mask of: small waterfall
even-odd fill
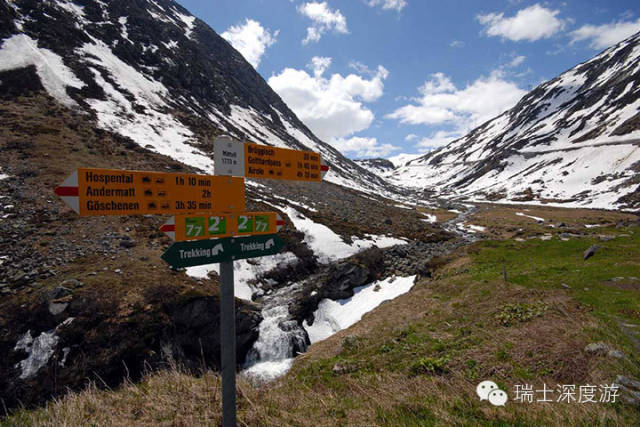
[[[264,305],[262,312],[263,319],[259,327],[259,336],[247,356],[244,374],[253,379],[264,382],[273,380],[284,374],[290,368],[296,354],[305,351],[310,343],[306,332],[290,315],[288,309],[288,298],[297,285],[292,285],[277,291],[273,294],[265,297],[263,301]]]

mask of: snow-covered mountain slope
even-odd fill
[[[401,153],[388,158],[388,159],[394,166],[396,168],[403,166],[410,161],[418,158],[423,156],[420,154],[415,154]]]
[[[395,166],[390,160],[379,158],[373,158],[369,159],[354,160],[353,161],[365,169],[379,176],[385,177],[390,175],[395,170]]]
[[[391,178],[397,184],[432,189],[445,195],[479,201],[484,200],[507,202],[543,202],[585,207],[640,209],[640,32],[586,62],[541,85],[523,97],[516,106],[442,148],[412,161],[395,171]]]
[[[331,167],[325,180],[364,191],[389,194],[394,190],[384,180],[363,169],[317,138],[295,115],[246,60],[213,30],[173,0],[50,0],[44,1],[13,0],[0,2],[0,95],[18,95],[25,89],[44,89],[61,103],[89,114],[100,127],[130,138],[141,146],[206,171],[213,171],[212,143],[216,135],[224,132],[239,139],[282,147],[319,151]]]

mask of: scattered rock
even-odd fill
[[[593,245],[587,249],[583,254],[583,259],[586,260],[593,256],[600,248],[600,246],[598,245]]]
[[[609,241],[614,239],[615,237],[616,236],[606,235],[600,235],[599,237],[600,241]]]
[[[120,241],[119,246],[125,248],[132,248],[136,246],[136,242],[132,240],[128,239],[124,239]]]
[[[49,293],[49,300],[56,300],[67,296],[72,294],[72,290],[63,286],[59,286],[55,288]],[[63,282],[64,283],[67,281]]]
[[[600,355],[604,356],[605,355],[611,350],[609,346],[606,344],[602,342],[598,342],[596,343],[591,343],[586,346],[584,350],[587,353],[593,355]]]
[[[49,303],[49,307],[48,308],[50,313],[54,316],[56,316],[62,313],[66,310],[70,303],[66,302],[57,302],[53,301]]]
[[[333,367],[332,370],[334,374],[340,375],[349,373],[353,371],[353,368],[348,365],[344,363],[336,362]]]
[[[621,351],[613,349],[612,349],[608,351],[607,356],[610,357],[618,359],[624,359],[627,357]]]
[[[373,291],[376,292],[380,291],[381,287],[379,284],[376,284],[374,287]]]
[[[618,375],[615,382],[619,387],[621,400],[625,403],[636,406],[640,405],[640,381],[635,380],[625,376]]]
[[[63,281],[60,285],[61,287],[70,288],[79,288],[84,286],[84,283],[77,279],[73,278],[69,279],[67,279]],[[89,275],[93,275],[90,272]]]
[[[564,283],[562,283],[561,286],[562,287],[566,289],[570,289],[572,288],[568,285]]]
[[[623,385],[628,388],[638,391],[640,391],[640,381],[624,376],[620,375],[618,375],[615,382],[617,384]]]

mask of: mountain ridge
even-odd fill
[[[640,196],[638,192],[640,161],[638,142],[640,135],[640,65],[640,32],[530,91],[514,107],[481,125],[466,135],[437,150],[410,161],[392,174],[391,181],[397,184],[432,189],[446,197],[472,201],[553,203],[565,206],[632,209],[640,209]],[[558,153],[566,154],[570,159],[561,157]]]

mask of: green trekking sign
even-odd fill
[[[281,238],[275,234],[262,235],[205,240],[177,242],[170,246],[161,258],[174,268],[181,268],[264,256],[278,254],[284,245]]]

